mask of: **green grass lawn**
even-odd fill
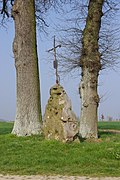
[[[120,134],[109,133],[105,132],[100,132],[100,140],[97,142],[88,142],[64,144],[56,141],[50,141],[44,140],[44,138],[40,136],[24,137],[16,137],[10,134],[13,124],[11,123],[0,123],[0,174],[19,174],[21,175],[26,174],[30,175],[37,174],[41,174],[52,175],[59,174],[64,175],[97,176],[120,176]],[[103,127],[101,122],[98,128]]]
[[[105,121],[107,122],[99,122],[98,124],[98,128],[101,129],[111,129],[120,130],[120,121],[118,122],[109,122]]]
[[[9,134],[12,130],[13,126],[13,123],[11,122],[0,122],[0,135],[3,134],[1,135],[5,134]]]

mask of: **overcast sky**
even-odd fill
[[[7,28],[0,28],[0,119],[10,120],[14,120],[15,119],[16,93],[16,85],[14,60],[12,50],[12,44],[14,36],[14,25],[13,23],[9,23]],[[100,74],[99,83],[99,87],[98,91],[101,98],[101,102],[100,104],[98,114],[100,118],[103,113],[106,119],[108,115],[114,118],[120,118],[120,69],[118,68],[117,67],[116,71],[110,70],[102,71]],[[51,48],[52,48],[53,44],[53,35],[56,35],[56,39],[58,35],[53,29],[49,29],[50,35],[48,36],[41,34],[41,38],[38,32],[37,38],[38,44],[38,53],[39,59],[41,92],[42,110],[43,115],[48,98],[49,98],[49,91],[51,87],[55,84],[55,72],[53,68],[52,67],[52,62],[51,58],[48,57],[50,56],[46,51]],[[80,82],[80,76],[74,77],[70,76],[60,77],[61,81],[60,82],[61,84],[65,89],[72,102],[73,109],[77,116],[80,116],[80,99],[78,91],[78,87]]]

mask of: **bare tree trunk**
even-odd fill
[[[16,73],[17,89],[16,115],[14,126],[12,133],[17,135],[18,136],[22,136],[35,134],[39,134],[41,131],[41,117],[40,96],[39,78],[38,63],[37,51],[36,38],[36,28],[35,13],[34,0],[15,0],[12,11],[12,15],[15,23],[15,37],[13,45],[13,48],[15,60]]]
[[[100,57],[98,42],[99,38],[99,34],[101,23],[102,12],[102,8],[104,0],[91,0],[89,1],[88,12],[88,16],[86,21],[86,25],[83,33],[82,48],[82,53],[80,61],[81,62],[82,74],[82,78],[80,86],[81,106],[80,128],[80,133],[83,138],[97,138],[98,136],[97,123],[98,119],[97,115],[97,111],[99,103],[99,97],[97,91],[98,82],[98,78],[99,72],[101,68]]]

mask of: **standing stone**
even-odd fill
[[[50,97],[47,104],[43,121],[43,131],[46,139],[53,139],[58,140],[64,142],[68,142],[73,141],[76,139],[78,132],[78,121],[73,111],[72,110],[71,102],[62,86],[58,84],[55,84],[50,90]]]

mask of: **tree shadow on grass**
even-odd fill
[[[2,122],[4,123],[0,123],[0,135],[10,134],[13,128],[13,123]]]
[[[98,133],[98,137],[101,138],[103,136],[109,136],[110,137],[115,135],[120,134],[120,132],[119,131],[115,131],[114,129],[114,131],[106,130],[100,130]]]
[[[7,128],[3,129],[0,129],[0,135],[10,134],[12,131],[12,127],[11,129]]]
[[[98,134],[99,138],[100,137],[103,135],[109,135],[110,136],[114,134],[110,132],[99,131]]]

